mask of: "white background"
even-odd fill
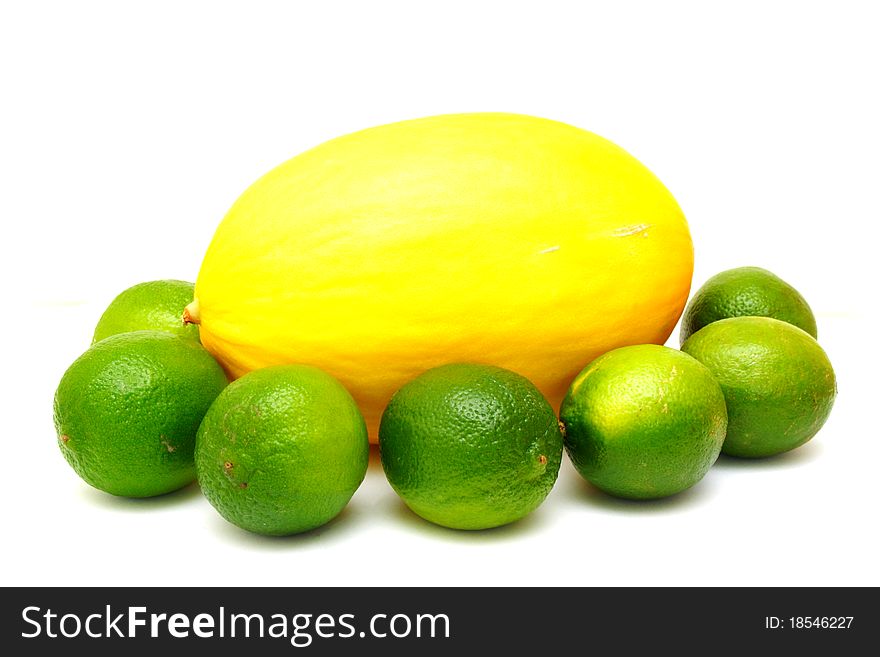
[[[0,14],[0,216],[2,223],[3,347],[2,584],[401,585],[878,585],[877,501],[880,437],[876,423],[878,154],[878,40],[869,2],[735,2],[720,10],[720,3],[402,2],[4,2]],[[114,294],[139,281],[161,278],[194,279],[214,227],[244,188],[272,166],[328,138],[375,124],[432,114],[482,110],[522,112],[566,121],[614,140],[646,163],[669,187],[689,217],[696,249],[695,288],[714,272],[740,265],[764,265],[797,286],[816,310],[821,340],[838,373],[840,395],[829,422],[814,441],[789,455],[754,463],[723,458],[695,489],[665,501],[630,503],[602,495],[580,480],[567,461],[547,502],[528,519],[506,528],[478,533],[454,532],[420,521],[396,499],[375,459],[364,484],[340,518],[311,534],[283,539],[260,538],[227,525],[193,488],[146,502],[117,499],[91,489],[79,480],[58,452],[51,416],[53,390],[67,365],[88,346],[95,321]]]

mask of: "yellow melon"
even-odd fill
[[[233,377],[272,364],[307,362],[339,378],[357,400],[375,441],[379,418],[391,395],[408,380],[438,364],[467,361],[503,366],[527,376],[557,408],[571,379],[594,357],[622,345],[665,342],[681,313],[691,286],[693,245],[684,216],[671,194],[649,170],[618,146],[594,134],[565,124],[524,115],[476,113],[432,117],[377,127],[331,140],[282,164],[257,181],[235,203],[218,228],[202,264],[188,315],[200,325],[201,340]]]

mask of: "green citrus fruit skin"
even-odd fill
[[[561,420],[565,428],[566,449],[577,471],[592,484],[611,495],[632,499],[661,498],[681,492],[699,482],[718,458],[727,425],[725,401],[721,389],[707,368],[686,354],[659,345],[636,345],[613,350],[594,360],[575,378],[561,406]]]
[[[205,349],[196,342],[160,331],[137,331],[110,337],[95,344],[77,359],[63,375],[54,397],[54,418],[60,450],[80,477],[94,487],[117,496],[146,497],[164,494],[185,486],[195,479],[193,452],[198,427],[209,406],[228,382],[223,370]]]
[[[123,291],[110,304],[104,312],[96,326],[92,342],[93,344],[109,336],[139,330],[157,330],[167,332],[199,342],[198,325],[183,323],[183,313],[185,306],[193,300],[194,284],[177,280],[158,280],[138,284]]]
[[[342,511],[364,479],[369,460],[369,441],[363,417],[350,394],[336,379],[316,368],[302,365],[280,365],[253,371],[235,381],[220,395],[207,414],[199,431],[196,450],[196,464],[199,483],[207,499],[226,520],[239,527],[259,534],[281,536],[308,531],[327,523]]]
[[[817,334],[816,320],[810,307],[802,295],[793,287],[769,271],[756,267],[743,267],[724,271],[710,278],[693,296],[683,314],[680,332],[680,344],[684,343],[690,336],[705,326],[721,319],[743,316],[757,316],[770,317],[793,324],[816,338]]]
[[[394,394],[382,417],[379,432],[379,446],[382,465],[390,484],[410,509],[423,518],[439,525],[456,529],[476,530],[501,526],[521,519],[539,506],[551,490],[557,477],[562,455],[562,438],[557,418],[551,406],[532,383],[520,375],[505,369],[479,364],[462,363],[445,365],[429,370],[406,384]]]
[[[832,366],[825,352],[811,336],[791,324],[770,318],[756,317],[738,317],[715,322],[697,332],[684,343],[682,349],[706,365],[720,383],[726,399],[729,416],[728,434],[723,447],[725,453],[733,456],[753,458],[767,457],[793,449],[807,442],[818,432],[828,418],[836,396],[836,380]]]

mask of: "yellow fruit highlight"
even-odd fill
[[[233,377],[273,364],[304,363],[320,367],[341,381],[356,398],[375,442],[380,415],[394,391],[425,370],[451,361],[478,362],[511,369],[530,379],[556,407],[573,377],[594,357],[623,345],[665,342],[681,313],[692,281],[693,251],[687,224],[677,203],[660,181],[627,152],[595,134],[558,122],[521,115],[482,113],[438,116],[377,127],[331,140],[286,162],[257,181],[235,203],[219,227],[202,264],[188,315],[200,325],[201,340]]]

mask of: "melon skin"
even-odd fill
[[[685,217],[672,195],[650,171],[620,147],[592,133],[558,122],[521,115],[486,113],[439,116],[376,127],[334,139],[289,160],[259,179],[237,200],[219,226],[205,256],[194,290],[202,343],[233,377],[273,364],[302,363],[320,367],[341,381],[359,403],[374,442],[382,411],[397,388],[429,368],[452,362],[477,362],[511,369],[531,379],[557,409],[572,378],[595,357],[623,345],[666,342],[685,305],[693,273],[693,246]]]

